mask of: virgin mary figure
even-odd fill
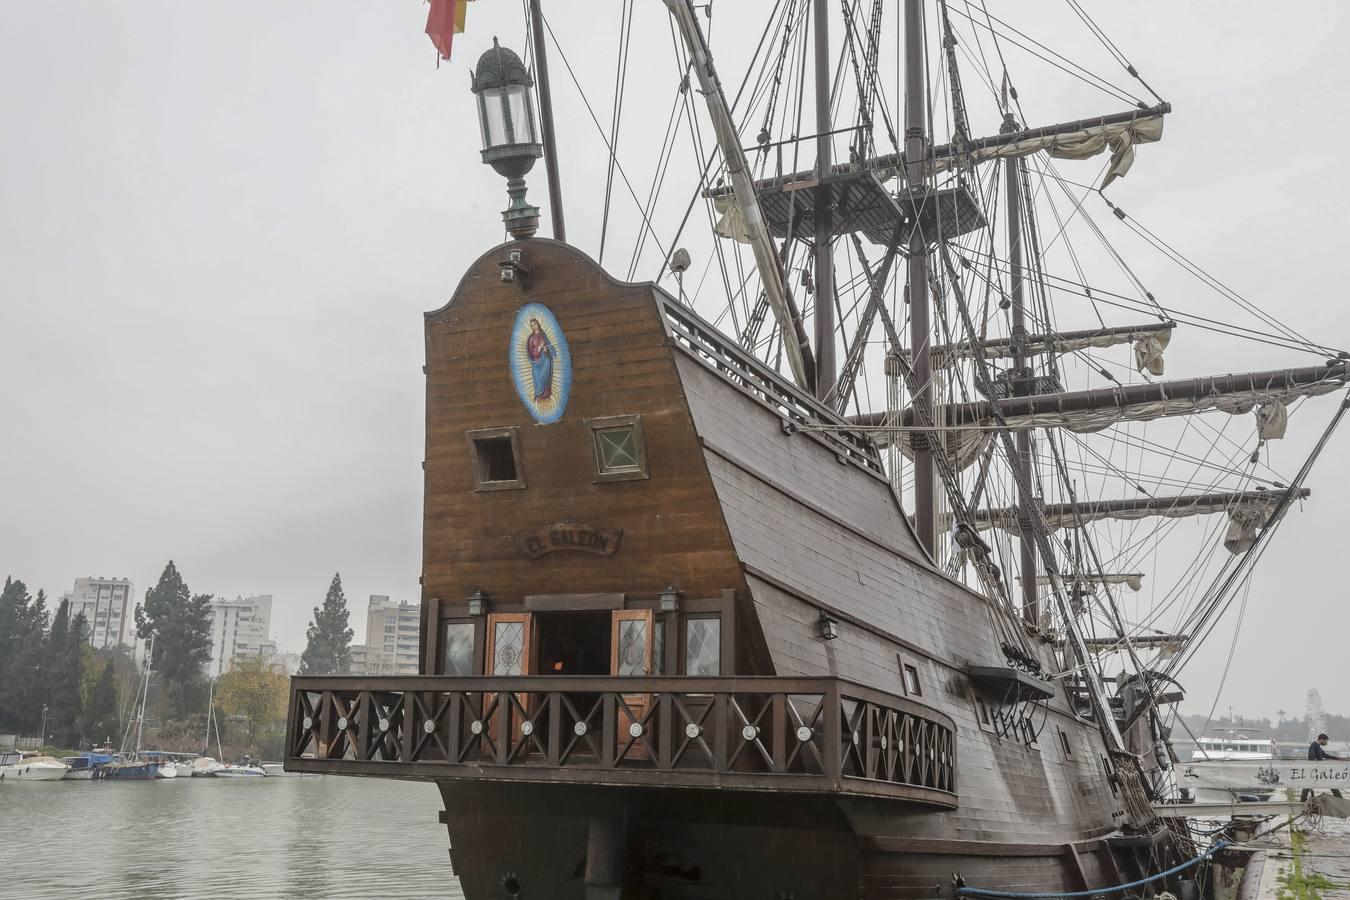
[[[537,318],[530,318],[531,333],[526,340],[526,349],[532,370],[534,401],[538,402],[550,399],[552,395],[553,374],[555,351]]]

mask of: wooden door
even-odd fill
[[[502,613],[488,615],[485,654],[485,674],[489,676],[512,677],[532,674],[533,644],[533,616],[529,613]],[[488,723],[488,732],[495,743],[503,737],[499,734],[500,714],[493,714]],[[484,714],[491,707],[496,695],[492,693],[485,693],[482,701]],[[519,713],[510,716],[513,734],[519,717]],[[524,706],[527,698],[522,694],[516,695]],[[508,702],[506,697],[501,699],[503,703]],[[515,734],[506,736],[508,740]]]
[[[650,610],[617,610],[612,613],[611,644],[611,675],[618,677],[648,677],[653,671],[654,613]],[[634,734],[635,726],[646,731],[651,723],[644,725],[642,721],[651,705],[651,695],[646,693],[621,694],[622,704],[618,710],[616,731],[617,753],[629,747],[626,755],[631,758],[648,758],[647,749],[640,736]],[[645,734],[648,740],[653,740],[651,734]]]

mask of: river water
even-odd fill
[[[84,781],[0,783],[0,898],[30,900],[77,897],[116,900],[172,898],[418,898],[462,898],[448,860],[448,835],[437,817],[442,807],[438,790],[429,783],[326,776],[240,779],[188,778],[142,782]]]

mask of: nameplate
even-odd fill
[[[611,557],[618,549],[623,530],[600,530],[586,525],[571,523],[561,523],[539,528],[514,536],[513,540],[528,558],[536,559],[548,554],[561,551],[573,551]]]

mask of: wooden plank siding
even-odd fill
[[[524,245],[532,276],[529,287],[500,281],[497,262],[501,249],[486,254],[471,267],[449,303],[426,316],[426,442],[422,588],[423,604],[441,619],[466,616],[465,598],[477,590],[488,593],[492,611],[524,611],[526,596],[578,593],[623,595],[628,606],[654,606],[659,591],[672,583],[688,598],[718,598],[726,588],[744,595],[744,582],[694,430],[659,309],[650,286],[618,284],[575,248],[538,238]],[[537,425],[516,395],[508,362],[509,337],[517,309],[534,301],[551,309],[569,343],[573,374],[570,398],[560,422]],[[650,479],[595,483],[595,464],[588,418],[641,415]],[[468,430],[517,427],[526,489],[474,492]],[[558,551],[529,560],[511,536],[564,521],[623,532],[618,551],[611,557]],[[423,621],[423,648],[433,648],[437,634]],[[423,672],[435,673],[435,659],[424,659]]]
[[[954,811],[901,814],[844,804],[860,834],[1026,842],[1059,846],[1104,835],[1117,828],[1120,812],[1094,747],[1101,745],[1093,727],[1073,715],[1059,690],[1036,749],[980,730],[965,665],[1006,665],[992,629],[986,599],[936,571],[920,549],[889,485],[859,466],[840,462],[831,450],[805,433],[786,433],[776,412],[723,382],[721,376],[692,355],[681,352],[677,364],[726,523],[746,574],[754,615],[779,676],[835,675],[896,693],[905,693],[901,665],[916,666],[924,701],[950,716],[958,725],[960,809]],[[820,640],[817,623],[822,608],[840,621],[839,639]],[[1067,759],[1057,740],[1060,728],[1081,751]],[[1047,645],[1039,644],[1046,665],[1054,664]],[[1047,875],[1053,881],[1061,865],[1056,859]]]

